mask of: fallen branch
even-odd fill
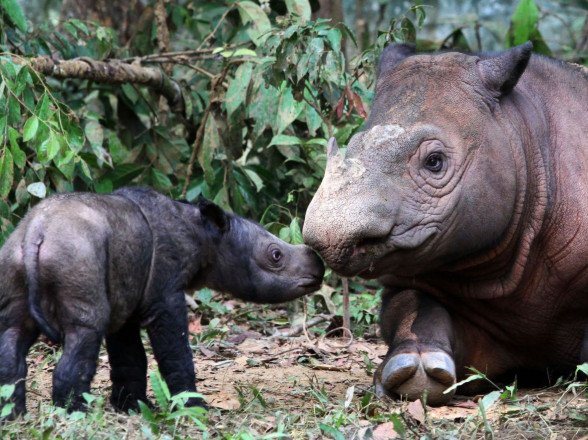
[[[322,314],[316,316],[309,320],[304,323],[293,326],[289,329],[285,331],[280,332],[276,332],[272,337],[291,337],[298,336],[302,334],[305,328],[309,328],[315,326],[324,322],[330,321],[333,317],[333,315],[326,315]]]
[[[120,60],[97,61],[90,58],[82,57],[69,60],[54,60],[45,56],[27,59],[33,69],[45,75],[63,79],[68,78],[84,79],[102,83],[117,84],[131,83],[145,85],[164,96],[167,100],[171,110],[175,113],[184,113],[185,105],[181,87],[174,81],[164,74],[161,69],[141,66],[124,62]]]

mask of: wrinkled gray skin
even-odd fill
[[[146,401],[146,359],[139,328],[146,327],[161,372],[173,394],[196,390],[192,353],[189,346],[184,291],[207,286],[216,290],[228,292],[248,301],[271,303],[287,301],[317,290],[322,282],[324,267],[317,255],[307,246],[292,246],[276,238],[256,223],[225,212],[203,198],[193,205],[174,201],[149,189],[126,188],[107,195],[80,193],[56,195],[41,202],[24,218],[0,251],[0,384],[16,383],[14,416],[25,411],[26,353],[41,331],[53,339],[63,341],[63,354],[54,372],[53,399],[56,404],[74,409],[84,409],[82,393],[89,392],[101,341],[105,337],[111,368],[113,387],[111,402],[119,410],[137,409],[137,400]],[[188,405],[202,405],[201,399],[189,399]]]
[[[373,107],[364,130],[352,137],[344,157],[331,141],[324,180],[308,208],[304,230],[304,241],[319,252],[329,266],[342,275],[378,278],[385,287],[381,316],[382,335],[390,350],[374,377],[377,393],[417,399],[426,391],[429,404],[440,405],[453,395],[442,390],[464,377],[470,365],[496,379],[520,369],[543,371],[547,367],[566,370],[588,358],[588,78],[583,68],[531,54],[532,46],[528,43],[498,55],[481,57],[455,53],[412,56],[407,45],[389,46],[382,56]],[[466,393],[476,392],[474,383],[459,390]]]

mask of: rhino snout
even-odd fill
[[[299,279],[298,287],[303,290],[305,294],[313,292],[319,289],[322,284],[322,281],[324,276],[325,268],[324,264],[318,254],[309,247],[307,246],[302,246],[304,256],[301,259],[305,264],[297,270],[301,273],[305,275]]]

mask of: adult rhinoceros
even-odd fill
[[[364,130],[352,138],[343,157],[331,140],[324,180],[308,208],[303,238],[341,275],[378,278],[385,287],[381,315],[382,335],[390,350],[375,376],[377,392],[417,399],[427,390],[429,404],[442,404],[452,397],[441,392],[466,374],[469,365],[494,378],[520,368],[571,367],[588,358],[588,96],[588,74],[581,67],[531,54],[532,45],[527,43],[495,56],[475,56],[458,53],[416,55],[405,45],[387,46],[380,62],[374,104]]]

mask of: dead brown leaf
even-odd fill
[[[373,431],[372,436],[372,440],[387,440],[392,439],[399,438],[398,433],[394,429],[393,422],[387,422],[377,426]]]
[[[415,400],[408,405],[407,410],[407,411],[413,419],[417,420],[421,424],[425,422],[425,412],[421,401],[419,400]]]

